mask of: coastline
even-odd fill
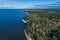
[[[32,38],[31,37],[27,35],[26,30],[24,30],[24,33],[27,39],[28,40],[32,40]]]
[[[26,32],[26,30],[24,30],[24,34],[25,34],[27,40],[31,40],[33,39],[29,36],[28,35]],[[24,20],[25,16],[22,20],[24,24],[25,22],[25,24],[29,21]],[[24,12],[28,15],[26,16],[29,16],[28,12],[24,11],[22,12]]]
[[[29,15],[28,12],[24,11],[27,15]]]
[[[29,22],[23,19],[25,18],[25,17],[21,20],[25,23]],[[28,15],[26,17],[30,15],[25,11],[22,12],[26,12],[24,13]]]
[[[27,14],[28,17],[29,13],[28,12],[24,10],[23,12],[26,14]]]
[[[21,20],[25,23],[26,23],[28,22],[23,19]]]

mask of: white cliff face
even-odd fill
[[[23,19],[21,20],[25,23],[26,23],[28,22]]]

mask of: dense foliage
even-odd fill
[[[35,10],[36,11],[29,10],[31,11],[27,11],[30,15],[25,18],[26,22],[27,20],[28,22],[26,25],[26,29],[25,29],[27,34],[31,36],[32,40],[60,40],[60,11],[58,10],[37,10],[39,11]]]

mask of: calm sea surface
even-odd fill
[[[25,25],[22,21],[22,17],[23,19],[26,15],[27,17],[27,14],[21,10],[17,9],[0,9],[0,40],[26,40],[26,38],[24,34],[24,31]]]

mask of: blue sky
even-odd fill
[[[29,8],[47,8],[54,7],[52,8],[57,7],[59,8],[60,6],[60,0],[0,0],[0,8],[14,8],[14,9],[18,8],[22,9]]]

